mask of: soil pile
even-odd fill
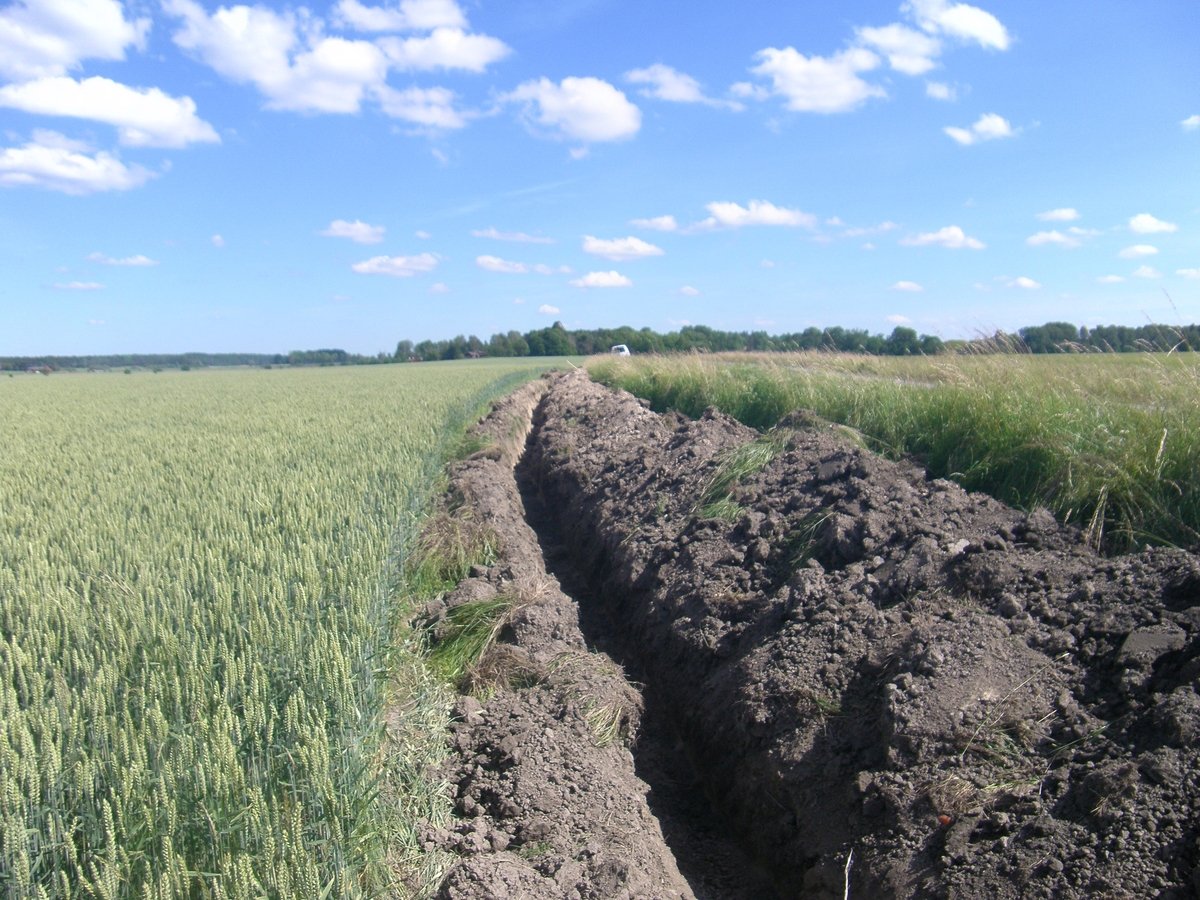
[[[652,413],[630,395],[590,383],[581,373],[558,378],[535,414],[526,464],[576,564],[624,636],[624,649],[672,712],[675,728],[697,764],[714,807],[789,896],[842,897],[849,852],[851,897],[1193,896],[1196,890],[1200,785],[1195,744],[1200,730],[1200,560],[1182,551],[1158,550],[1109,560],[1095,556],[1077,531],[1061,528],[1045,510],[1027,515],[864,450],[848,432],[797,413],[764,437],[711,410],[695,423]]]
[[[463,697],[455,730],[456,764],[451,774],[462,818],[455,830],[429,834],[429,841],[465,854],[442,887],[442,897],[736,897],[750,873],[769,873],[772,884],[758,896],[821,898],[865,897],[1193,897],[1200,894],[1200,771],[1200,560],[1186,552],[1161,550],[1105,560],[1045,511],[1026,514],[870,453],[848,431],[797,413],[763,436],[711,410],[695,422],[653,414],[629,394],[601,387],[577,373],[550,378],[544,396],[507,401],[481,428],[505,437],[453,473],[458,514],[479,516],[500,536],[501,558],[428,611],[436,635],[455,605],[508,594],[522,598],[478,670],[495,692],[485,705]],[[741,844],[722,852],[720,834],[704,851],[736,876],[699,883],[691,860],[709,825]],[[523,414],[538,400],[518,475],[524,500],[511,471]],[[643,701],[608,656],[584,648],[602,646],[644,685]]]

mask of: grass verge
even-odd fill
[[[746,354],[677,357],[597,358],[587,365],[594,379],[646,398],[657,411],[672,409],[695,418],[712,405],[753,427],[769,430],[785,413],[801,408],[856,430],[877,451],[893,457],[916,457],[934,477],[949,477],[969,490],[983,491],[1019,508],[1049,507],[1063,521],[1081,526],[1094,546],[1113,553],[1154,545],[1194,546],[1200,539],[1200,365],[1195,354],[996,355],[977,357],[883,358],[846,354],[802,353],[755,356]]]

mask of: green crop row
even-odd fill
[[[537,373],[528,361],[485,360],[420,366],[76,376],[0,381],[0,814],[0,888],[8,898],[349,898],[421,883],[403,849],[414,844],[416,819],[435,816],[441,800],[426,782],[423,761],[436,756],[446,712],[445,694],[423,668],[413,644],[391,640],[405,547],[448,442],[485,399]]]
[[[756,428],[767,429],[792,410],[804,408],[861,432],[875,449],[892,457],[915,456],[934,476],[951,478],[970,490],[984,491],[1020,508],[1049,507],[1063,520],[1080,526],[1095,546],[1111,551],[1135,550],[1145,544],[1191,546],[1200,541],[1200,363],[1194,354],[997,355],[881,358],[852,354],[802,353],[785,355],[598,358],[587,365],[593,377],[648,399],[656,410],[674,409],[694,418],[711,405]]]

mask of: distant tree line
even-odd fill
[[[0,357],[0,371],[79,369],[142,368],[201,368],[211,366],[311,366],[358,365],[489,357],[507,357],[585,355],[608,352],[613,345],[624,344],[634,353],[825,350],[876,355],[934,355],[947,352],[981,353],[1007,351],[1040,353],[1193,351],[1200,348],[1200,325],[1172,326],[1164,325],[1079,327],[1060,321],[1022,328],[1014,336],[1001,332],[974,340],[944,340],[901,325],[886,336],[860,329],[810,327],[801,332],[771,335],[764,331],[734,332],[690,325],[666,334],[624,326],[618,328],[567,330],[560,321],[551,326],[523,333],[513,330],[492,335],[486,343],[473,335],[438,341],[399,341],[394,354],[359,355],[339,349],[296,350],[286,354],[210,354],[202,353]]]

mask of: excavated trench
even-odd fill
[[[593,590],[594,579],[580,569],[560,537],[558,524],[539,492],[536,478],[525,456],[515,472],[528,523],[537,535],[547,571],[557,578],[564,592],[578,604],[580,628],[590,649],[605,654],[621,665],[626,678],[640,689],[643,705],[639,732],[631,747],[637,775],[650,786],[646,801],[661,825],[664,839],[697,900],[776,900],[796,896],[796,885],[779,878],[752,855],[753,839],[741,843],[710,801],[707,780],[671,712],[671,703],[660,695],[627,631]]]
[[[1166,549],[1104,560],[1044,511],[1026,514],[867,452],[841,430],[797,413],[763,436],[713,411],[696,421],[654,414],[628,394],[603,388],[578,373],[554,376],[507,398],[475,430],[493,446],[451,469],[449,515],[491,530],[500,555],[424,612],[435,640],[449,640],[465,613],[490,603],[512,609],[468,681],[474,692],[459,699],[447,771],[458,815],[448,828],[427,828],[425,844],[460,856],[440,886],[439,898],[740,898],[1141,897],[1193,900],[1200,895],[1200,561],[1191,553]]]

